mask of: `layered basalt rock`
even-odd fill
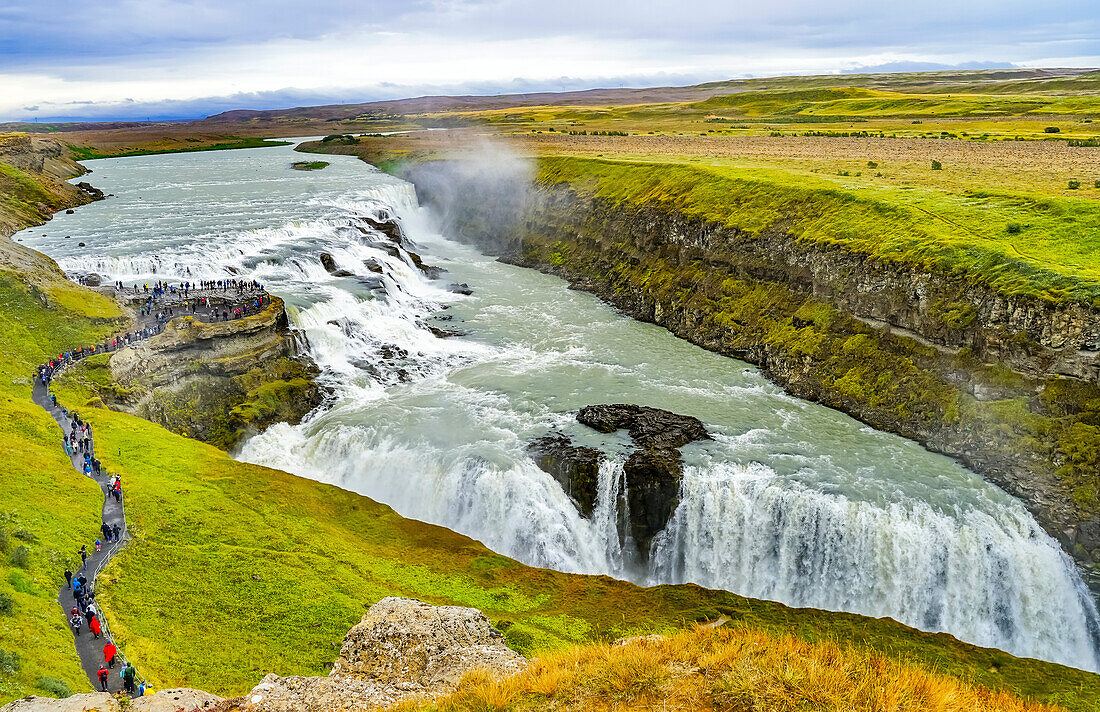
[[[577,414],[577,421],[601,433],[609,433],[626,430],[636,448],[627,458],[623,466],[625,484],[623,490],[615,495],[623,497],[630,519],[621,522],[619,535],[622,542],[633,541],[636,551],[631,553],[639,562],[648,560],[653,538],[664,529],[678,505],[683,468],[679,448],[692,442],[711,439],[705,427],[698,419],[651,407],[626,404],[584,406]],[[602,452],[594,448],[575,445],[562,434],[553,434],[532,442],[529,450],[539,467],[553,476],[572,499],[581,515],[591,519],[598,501],[600,467],[605,458]]]
[[[315,380],[319,370],[297,349],[281,299],[272,297],[261,312],[225,322],[203,322],[189,315],[171,319],[161,334],[113,353],[107,365],[113,385],[98,391],[107,405],[151,420],[181,434],[208,442],[229,450],[244,438],[278,422],[297,423],[323,400],[324,395]]]
[[[576,288],[590,291],[636,319],[655,323],[704,348],[753,363],[792,394],[842,410],[874,427],[913,439],[931,450],[954,457],[1023,501],[1042,526],[1084,565],[1100,564],[1100,308],[1079,302],[1048,302],[1031,296],[1002,294],[968,276],[878,259],[840,246],[799,240],[783,231],[783,215],[774,216],[773,228],[752,234],[654,203],[638,204],[579,195],[569,184],[530,185],[509,190],[505,179],[490,185],[448,185],[462,180],[463,170],[430,164],[411,167],[406,175],[416,184],[422,203],[436,206],[448,232],[510,262],[562,276]]]

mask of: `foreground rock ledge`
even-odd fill
[[[0,712],[120,712],[122,708],[117,699],[108,693],[96,692],[76,695],[63,699],[32,696],[16,700],[0,708]],[[146,696],[132,700],[126,708],[127,712],[194,712],[214,709],[219,703],[223,702],[222,698],[197,690],[180,688],[162,690]]]
[[[528,661],[506,646],[503,635],[492,626],[488,618],[477,609],[445,606],[440,608],[412,599],[390,597],[376,603],[346,635],[329,677],[309,677],[268,675],[246,696],[228,701],[201,691],[184,689],[166,690],[132,701],[126,712],[228,712],[241,711],[272,712],[354,712],[383,709],[413,698],[433,698],[452,693],[467,673],[480,669],[497,679],[523,671]],[[89,693],[62,699],[31,697],[20,699],[0,708],[2,712],[122,712],[117,701],[107,693]]]
[[[483,670],[495,677],[503,677],[522,671],[528,662],[505,644],[503,636],[478,609],[457,607],[436,607],[413,599],[387,598],[371,607],[361,621],[348,632],[329,677],[284,677],[269,675],[232,709],[272,712],[299,712],[303,710],[344,710],[349,712],[382,709],[412,698],[432,698],[452,693],[464,675],[473,670]]]

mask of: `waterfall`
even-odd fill
[[[750,368],[684,343],[656,327],[633,322],[551,277],[496,262],[439,235],[417,206],[412,186],[337,156],[325,171],[306,173],[286,169],[294,154],[269,150],[164,162],[159,157],[96,164],[98,183],[118,196],[53,220],[72,240],[23,232],[26,244],[48,253],[70,272],[98,272],[115,281],[256,278],[285,300],[292,323],[334,397],[299,425],[278,424],[246,441],[237,457],[347,488],[391,505],[403,515],[453,528],[525,563],[571,572],[607,574],[647,584],[690,582],[784,603],[890,617],[928,631],[945,631],[970,642],[1096,671],[1097,610],[1071,561],[1018,503],[957,465],[896,437],[872,431],[833,411],[788,397]],[[651,405],[698,416],[709,426],[715,441],[687,446],[679,504],[646,561],[639,561],[630,533],[623,436],[587,432],[572,416],[581,405],[618,401]],[[553,429],[605,452],[592,518],[582,517],[563,488],[528,456],[526,445]],[[361,232],[359,217],[397,215],[426,260],[452,270],[440,280],[428,279],[407,258]],[[433,324],[471,332],[468,338],[437,338]],[[319,258],[323,251],[352,276],[330,275]],[[470,282],[472,297],[446,289],[449,282]]]
[[[665,531],[658,537],[650,579],[654,584],[684,581],[795,605],[847,611],[875,617],[888,616],[923,630],[947,631],[964,640],[1030,657],[1046,658],[1089,669],[1098,669],[1095,635],[1100,618],[1071,561],[1020,507],[997,512],[998,517],[974,509],[949,516],[920,501],[897,501],[885,507],[818,492],[784,481],[761,464],[745,467],[723,465],[685,469],[680,503]]]

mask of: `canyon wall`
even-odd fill
[[[404,176],[416,184],[422,203],[434,207],[448,233],[514,263],[552,273],[620,308],[628,316],[660,325],[701,347],[758,365],[766,375],[793,394],[839,409],[874,427],[913,439],[931,450],[950,455],[1022,500],[1043,526],[1087,569],[1100,562],[1100,473],[1100,310],[1082,303],[1051,303],[1032,297],[1003,295],[965,274],[938,273],[910,265],[878,260],[841,247],[799,240],[784,232],[778,215],[773,228],[755,235],[703,218],[688,217],[659,203],[614,201],[585,194],[568,183],[535,183],[524,191],[512,175],[488,180],[484,171],[470,171],[456,163],[435,162],[407,167]]]

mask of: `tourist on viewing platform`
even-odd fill
[[[64,572],[65,577],[67,584],[67,588],[72,591],[73,573],[67,567]]]
[[[117,649],[113,642],[108,641],[104,647],[103,651],[106,664],[109,668],[113,668],[117,654]]]
[[[108,688],[109,670],[105,666],[101,665],[97,673],[102,692],[108,692]]]
[[[86,568],[86,564],[88,553],[86,549],[86,545],[82,545],[79,551],[79,554],[81,558],[82,562],[81,570],[84,570]]]

